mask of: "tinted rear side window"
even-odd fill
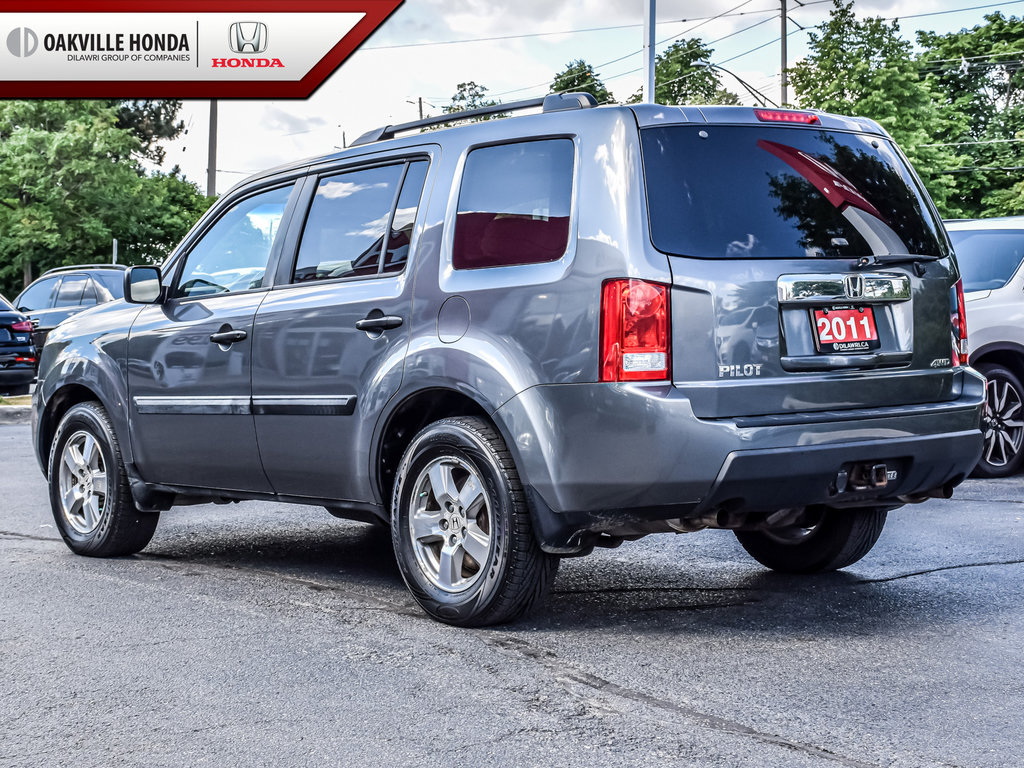
[[[707,125],[648,128],[641,132],[652,241],[662,252],[704,258],[851,258],[892,253],[945,257],[949,252],[939,224],[909,169],[887,141],[866,135],[793,128]]]
[[[88,283],[88,278],[80,275],[69,275],[64,277],[58,291],[56,299],[54,303],[54,307],[78,306],[82,303],[83,292]]]
[[[574,149],[572,141],[565,138],[508,144],[480,148],[468,153],[460,193],[453,248],[453,266],[458,269],[466,269],[539,263],[559,260],[565,253],[568,245],[573,173]]]
[[[965,291],[991,290],[1003,287],[1016,271],[1024,257],[1024,230],[997,231],[989,230],[980,231],[960,230],[949,232],[956,254]]]

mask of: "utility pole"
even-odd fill
[[[656,0],[648,0],[645,4],[644,27],[644,57],[646,74],[642,97],[644,102],[654,103],[655,99],[655,41],[656,19]]]
[[[207,178],[207,195],[211,197],[216,195],[216,174],[217,152],[218,111],[217,100],[211,98],[210,107],[209,144]]]
[[[786,106],[788,99],[787,88],[788,90],[788,75],[787,71],[788,65],[787,38],[788,40],[787,27],[787,0],[781,0],[781,76],[780,80],[781,86],[781,93],[780,106]]]

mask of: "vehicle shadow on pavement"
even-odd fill
[[[351,583],[405,592],[405,588],[395,563],[389,530],[382,526],[344,521],[328,520],[321,524],[311,524],[298,530],[291,525],[285,533],[275,526],[247,530],[242,536],[236,530],[214,531],[204,527],[179,532],[172,538],[155,540],[139,557],[146,559],[236,569],[256,570],[338,584]]]

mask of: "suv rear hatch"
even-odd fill
[[[890,139],[883,134],[850,129],[851,121],[833,118],[843,129],[822,125],[830,116],[732,108],[729,122],[656,123],[640,129],[652,245],[669,256],[672,273],[672,376],[675,386],[685,390],[697,416],[711,418],[909,405],[953,399],[958,394],[960,376],[951,346],[951,288],[957,280],[946,237],[926,192]],[[807,126],[761,121],[803,116]]]

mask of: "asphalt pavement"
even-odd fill
[[[815,577],[780,576],[758,566],[726,531],[654,536],[585,558],[564,560],[548,604],[524,623],[487,630],[453,629],[422,615],[401,583],[385,529],[334,519],[320,508],[264,503],[187,507],[164,513],[152,544],[138,557],[104,560],[76,557],[58,539],[25,424],[0,427],[0,766],[441,766],[890,766],[1024,766],[1024,478],[966,482],[951,501],[934,501],[893,512],[878,544],[866,558],[843,572]]]

